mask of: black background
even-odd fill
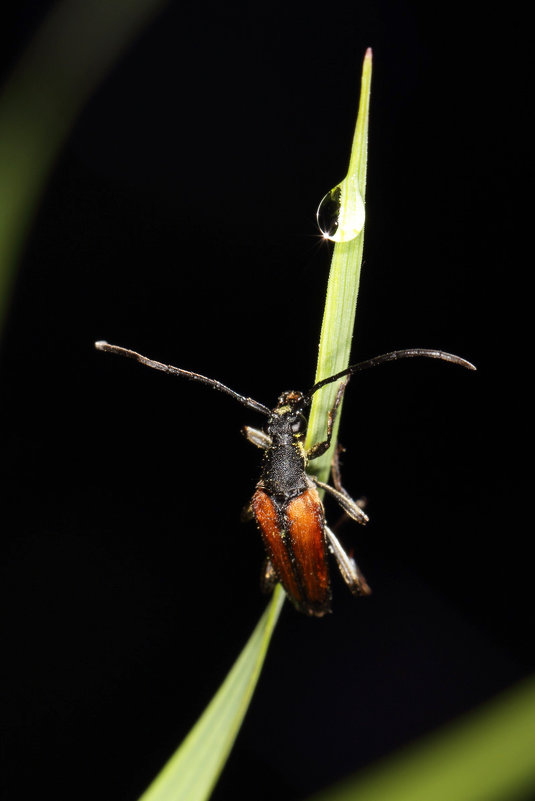
[[[24,253],[1,351],[2,662],[3,779],[6,799],[136,799],[204,709],[267,604],[257,588],[263,549],[254,527],[238,520],[258,476],[258,453],[240,436],[240,425],[262,421],[226,397],[92,350],[100,337],[214,377],[270,406],[284,388],[305,389],[312,383],[331,248],[318,237],[314,211],[322,195],[345,174],[356,112],[362,58],[368,45],[374,48],[365,248],[353,361],[404,346],[436,347],[461,354],[478,364],[478,374],[423,360],[389,366],[352,379],[343,410],[344,483],[355,496],[367,495],[372,522],[366,530],[345,523],[339,535],[356,553],[375,594],[356,602],[334,576],[334,614],[318,622],[285,607],[250,711],[214,798],[298,799],[455,718],[529,674],[534,665],[528,525],[521,508],[530,488],[522,459],[528,451],[526,380],[531,364],[528,342],[531,253],[524,250],[532,221],[524,195],[533,183],[528,157],[529,52],[522,33],[527,23],[510,5],[500,19],[488,10],[469,18],[467,6],[386,1],[360,3],[189,4],[172,2],[134,45],[87,105],[54,171]],[[48,4],[18,2],[5,29],[4,65],[7,70],[45,13]]]

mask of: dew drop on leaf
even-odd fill
[[[355,238],[362,230],[364,226],[365,213],[362,198],[354,180],[347,178],[329,191],[320,202],[317,212],[317,220],[318,226],[324,238],[334,242],[348,242]]]

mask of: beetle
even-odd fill
[[[353,374],[390,361],[413,357],[425,357],[443,360],[473,370],[475,366],[458,356],[443,351],[417,348],[393,351],[353,365],[317,382],[305,393],[293,390],[281,394],[275,407],[271,409],[249,397],[241,395],[215,379],[153,360],[131,350],[99,340],[95,345],[98,350],[128,357],[150,368],[203,383],[229,395],[245,406],[266,416],[268,421],[263,430],[245,426],[243,432],[250,442],[264,451],[261,474],[250,504],[244,511],[244,518],[254,518],[261,534],[267,556],[263,577],[264,588],[272,588],[278,579],[295,607],[306,615],[320,617],[331,611],[331,590],[327,553],[333,553],[344,580],[354,595],[369,595],[370,589],[355,560],[348,555],[334,533],[326,523],[323,504],[317,490],[322,490],[331,495],[350,518],[363,525],[370,520],[363,509],[363,501],[354,501],[341,484],[337,450],[333,459],[333,487],[307,472],[308,463],[324,454],[330,447],[336,415],[349,379]],[[332,408],[328,414],[326,439],[306,450],[305,445],[309,411],[313,395],[325,385],[341,380]]]

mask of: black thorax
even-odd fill
[[[304,444],[307,426],[307,420],[303,413],[302,394],[295,391],[282,394],[277,406],[270,415],[265,431],[271,437],[271,445],[266,449],[263,460],[261,477],[258,485],[274,498],[288,500],[299,495],[309,487],[305,472],[307,460]]]

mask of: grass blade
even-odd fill
[[[140,801],[203,801],[208,798],[227,759],[251,698],[260,673],[271,635],[284,600],[284,592],[279,584],[276,589],[273,599],[242,653],[216,695],[188,736],[141,798]],[[363,235],[363,230],[353,241],[336,243],[332,262],[320,341],[317,380],[344,368],[348,363],[354,320],[362,255]],[[360,105],[346,183],[357,187],[363,199],[366,179],[367,132],[371,71],[371,50],[368,50],[364,59]],[[318,441],[324,433],[324,424],[337,388],[328,387],[316,393],[311,412],[307,445]],[[331,450],[325,460],[327,467],[323,474],[328,476]],[[346,210],[342,203],[340,214],[346,217]]]
[[[361,232],[352,239],[335,243],[330,273],[319,347],[316,382],[348,367],[355,317],[363,250],[364,232],[363,227]],[[368,122],[372,65],[372,51],[368,48],[363,63],[359,108],[357,122],[352,145],[349,169],[344,183],[356,185],[363,200],[365,195],[367,159]],[[333,404],[338,386],[337,382],[318,391],[314,396],[311,410],[306,444],[307,448],[325,438],[327,415]],[[313,462],[311,468],[323,482],[328,480],[332,455],[336,442],[340,416],[339,412],[333,433],[331,448],[326,454]],[[342,207],[339,214],[342,219],[347,215],[346,210]]]
[[[285,595],[279,585],[275,590],[273,598],[246,645],[227,677],[199,720],[178,749],[143,795],[140,801],[202,801],[208,798],[227,759],[246,712],[260,674],[271,636],[281,610]]]

